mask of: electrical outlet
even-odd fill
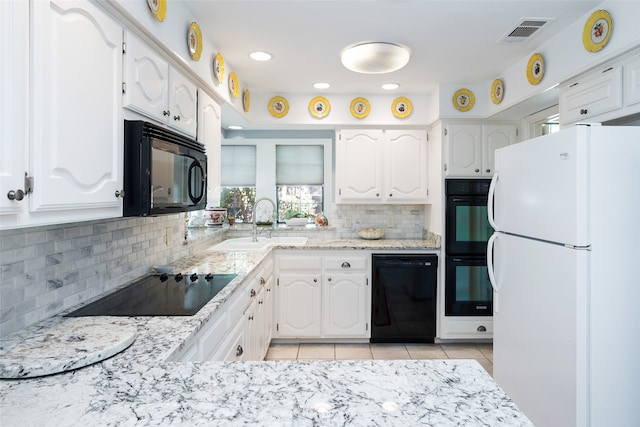
[[[166,228],[166,244],[167,246],[171,246],[172,245],[173,237],[173,230],[171,227],[167,227],[169,228]]]
[[[395,221],[393,216],[388,216],[387,219],[387,227],[395,227]]]
[[[345,217],[344,220],[344,227],[346,228],[350,228],[352,226],[352,222],[351,217]]]

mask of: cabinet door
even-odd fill
[[[624,105],[628,106],[640,103],[640,54],[637,54],[626,62],[623,67],[623,77],[624,81],[623,83]]]
[[[278,337],[320,337],[322,332],[321,315],[321,290],[320,271],[316,273],[280,273],[278,287],[278,312],[277,331]]]
[[[500,148],[502,148],[515,143],[516,139],[516,127],[513,125],[482,125],[482,139],[483,143],[482,152],[482,176],[492,176],[495,168],[495,151]]]
[[[448,176],[481,176],[482,160],[482,130],[481,125],[469,125],[451,124],[445,128],[445,141],[446,153],[445,174]]]
[[[410,202],[423,203],[427,201],[428,167],[426,132],[422,131],[386,131],[386,181],[384,197],[385,202]]]
[[[170,68],[169,75],[169,125],[174,128],[190,136],[195,138],[196,134],[197,112],[197,101],[196,97],[197,91],[196,86],[189,81],[186,77],[173,68]]]
[[[33,8],[32,21],[33,40],[32,65],[32,104],[33,120],[30,155],[31,166],[30,173],[34,178],[34,191],[30,198],[31,219],[41,216],[32,214],[43,212],[54,218],[54,212],[63,212],[67,220],[90,219],[121,216],[122,212],[122,199],[115,197],[115,192],[122,189],[123,139],[122,100],[122,52],[123,28],[97,5],[86,1],[37,1],[30,4]]]
[[[374,203],[382,201],[383,189],[383,144],[384,133],[380,130],[342,130],[339,135],[336,153],[336,182],[337,186],[336,197],[337,202],[346,203]]]
[[[28,195],[22,201],[10,200],[7,196],[9,191],[24,190],[25,171],[27,171],[28,147],[28,102],[29,11],[29,2],[3,1],[0,4],[0,81],[0,176],[2,184],[0,188],[0,223],[2,227],[19,224],[22,219],[22,214],[27,212]]]
[[[198,141],[204,144],[206,148],[208,166],[207,175],[207,202],[208,206],[220,206],[221,160],[221,107],[205,92],[201,90],[198,93],[198,115],[197,137]]]
[[[591,75],[584,79],[575,82],[560,91],[559,105],[560,115],[560,124],[565,125],[599,115],[613,110],[622,107],[622,69],[620,65],[613,67],[608,67]]]
[[[368,332],[367,323],[367,282],[366,273],[337,273],[325,272],[323,286],[323,337],[367,337]]]
[[[125,77],[126,89],[124,95],[124,107],[137,111],[162,123],[167,123],[167,119],[172,112],[169,108],[169,66],[167,61],[159,54],[141,39],[130,32],[126,32]]]

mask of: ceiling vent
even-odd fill
[[[524,18],[517,24],[504,34],[498,41],[498,43],[523,43],[529,40],[545,25],[553,19],[549,18]]]

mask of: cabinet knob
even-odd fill
[[[317,278],[314,278],[313,281],[315,283],[317,283],[318,279],[317,281]]]
[[[245,352],[244,351],[241,345],[238,345],[236,351],[236,357],[243,356],[241,355]]]
[[[476,168],[475,171],[476,173],[480,172],[480,170]]]
[[[8,199],[14,201],[19,201],[23,200],[25,193],[23,190],[19,189],[17,190],[10,190],[7,194]]]
[[[343,262],[341,266],[341,268],[350,268],[351,266],[349,262]]]
[[[263,277],[261,277],[260,280],[260,284],[263,285],[266,283],[266,279]]]
[[[249,321],[253,321],[254,320],[254,316],[252,315],[253,316],[249,316],[248,319]]]
[[[256,291],[253,289],[251,289],[250,294],[251,297],[255,297],[256,295]]]
[[[327,280],[329,281],[327,282],[331,282],[332,280],[330,276]]]
[[[588,112],[588,110],[586,109],[581,109],[580,112],[581,115],[586,115]]]
[[[178,115],[173,117],[175,119],[173,120],[180,121],[180,116]]]
[[[486,330],[487,330],[485,326],[481,325],[479,327],[478,325],[477,331],[480,332],[486,332]]]
[[[170,111],[168,110],[163,110],[163,114],[164,116],[168,116],[170,115]]]
[[[390,192],[389,197],[392,197],[393,194],[391,193]]]
[[[125,191],[123,190],[116,190],[115,193],[115,197],[118,198],[124,198],[125,196]]]
[[[376,197],[379,197],[379,193],[376,193]]]
[[[486,169],[486,173],[490,173],[491,171],[491,169]]]

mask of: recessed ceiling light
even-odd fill
[[[271,59],[273,57],[270,53],[262,51],[254,51],[249,54],[250,58],[257,61],[267,61]]]
[[[368,74],[377,74],[393,72],[402,68],[407,64],[410,58],[410,54],[409,49],[401,45],[385,42],[367,42],[348,47],[343,50],[341,54],[341,60],[343,65],[351,71]]]
[[[399,84],[395,83],[386,83],[381,86],[381,88],[387,90],[393,90],[398,88],[399,86]]]
[[[327,89],[331,86],[329,83],[323,82],[313,83],[313,87],[317,89]]]
[[[227,129],[232,130],[239,130],[243,129],[243,127],[238,125],[229,125],[227,128]]]

